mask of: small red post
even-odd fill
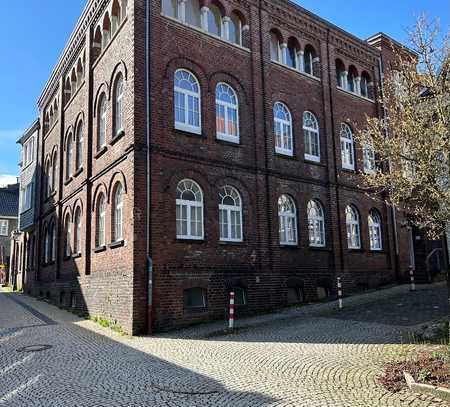
[[[232,290],[232,292],[230,292],[229,315],[229,329],[233,329],[234,327],[234,314],[235,298],[235,294]]]
[[[338,299],[339,309],[342,309],[343,307],[343,301],[342,296],[343,298],[342,285],[341,278],[339,277],[338,276],[337,281],[338,295]]]
[[[414,271],[415,271],[413,266],[411,266],[409,267],[410,281],[410,291],[415,291],[416,289],[415,284],[415,280]]]

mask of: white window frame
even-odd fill
[[[9,228],[9,220],[5,219],[0,219],[0,236],[8,236]]]
[[[294,146],[293,133],[293,129],[292,116],[288,108],[284,103],[280,102],[275,102],[273,109],[274,121],[274,126],[275,148],[276,153],[289,156],[293,156]],[[277,117],[276,113],[278,108],[285,111],[289,119],[281,119]],[[288,131],[287,136],[287,139],[285,134],[287,128]],[[288,148],[290,140],[291,148]],[[281,133],[277,132],[280,128]]]
[[[56,240],[57,242],[56,235],[56,224],[54,221],[51,228],[52,232],[51,239],[51,258],[52,262],[56,261]]]
[[[325,226],[325,222],[324,211],[321,203],[316,200],[312,200],[308,202],[307,211],[308,222],[309,240],[309,247],[326,247]],[[316,213],[319,212],[319,214]]]
[[[192,187],[194,186],[199,190],[197,191],[200,195],[200,199],[194,201],[179,199],[178,197],[176,200],[177,211],[179,210],[180,216],[182,213],[182,208],[186,206],[187,232],[185,235],[178,233],[178,229],[176,234],[177,239],[188,240],[204,240],[204,211],[203,196],[203,192],[199,185],[194,181],[190,179],[184,179],[178,183],[177,188],[177,196],[179,192],[183,193],[184,191],[189,190],[195,195],[197,194]],[[196,208],[201,208],[201,235],[193,235],[191,223],[192,223],[192,210]],[[191,188],[186,188],[182,191],[180,187],[185,183],[191,183]],[[182,218],[178,219],[176,216],[176,221],[178,226],[179,219],[181,222]]]
[[[70,214],[66,215],[65,224],[65,256],[69,258],[72,254],[72,223],[70,218]]]
[[[355,169],[355,153],[354,144],[353,133],[350,127],[345,123],[341,123],[340,139],[342,168],[354,171]]]
[[[219,227],[220,241],[229,242],[242,242],[243,240],[242,208],[242,200],[240,195],[236,188],[235,188],[226,184],[219,193]],[[240,233],[235,235],[237,236],[232,238],[232,213],[234,213],[235,217],[239,224],[240,228]],[[222,224],[221,220],[223,220],[225,215],[226,220],[227,230],[227,237],[222,236]],[[234,200],[235,204],[231,205],[224,204],[223,201],[228,197]],[[236,230],[237,223],[236,221],[234,225]]]
[[[361,249],[361,236],[360,219],[358,210],[352,205],[348,205],[345,210],[346,214],[346,226],[347,244],[349,249]]]
[[[383,250],[382,233],[382,223],[380,214],[374,210],[370,210],[368,218],[369,237],[370,245],[370,250],[375,251],[379,251]]]
[[[219,82],[216,87],[216,135],[217,139],[235,143],[239,143],[240,139],[239,130],[239,103],[238,99],[237,94],[233,88],[229,85],[223,82]],[[221,100],[218,97],[218,92],[220,87],[224,87],[230,91],[236,103],[233,103]],[[220,105],[224,110],[224,120],[225,132],[223,133],[219,131],[217,123],[218,117],[218,109]],[[228,126],[231,120],[232,115],[230,114],[230,110],[234,110],[236,113],[236,134],[234,135],[229,132],[229,127]]]
[[[320,153],[320,139],[319,126],[318,121],[315,115],[312,112],[306,111],[303,114],[303,128],[304,134],[305,152],[304,156],[306,160],[316,162],[320,162],[321,158]],[[316,137],[318,150],[318,155],[313,155],[306,152],[308,144],[311,148],[312,144],[312,137]],[[308,115],[311,120],[316,124],[312,126],[306,125],[307,119]]]
[[[75,212],[74,217],[74,250],[75,254],[80,254],[81,252],[81,245],[82,223],[82,213],[80,208],[78,207]]]
[[[185,69],[176,69],[174,76],[174,117],[175,129],[192,133],[197,134],[201,134],[202,130],[201,99],[201,90],[199,82],[196,76],[191,72]],[[196,92],[189,90],[176,86],[176,77],[178,72],[184,72],[191,76],[194,80],[197,86],[199,92]],[[198,109],[198,126],[189,124],[189,98],[191,98],[196,102]],[[176,97],[177,93],[183,95],[184,103],[185,122],[181,122],[177,121],[176,112],[177,107],[176,104]],[[195,114],[195,110],[192,112]]]
[[[70,133],[67,140],[66,149],[66,179],[69,179],[73,174],[73,137],[72,133]]]
[[[363,168],[365,173],[370,174],[375,174],[376,172],[376,165],[375,152],[372,143],[368,141],[367,140],[364,144],[363,149]]]
[[[106,137],[107,115],[107,100],[105,94],[102,94],[99,105],[98,112],[98,120],[97,143],[97,151],[106,146]]]
[[[114,91],[114,98],[115,96],[114,105],[114,125],[115,137],[124,130],[123,127],[123,110],[124,88],[124,80],[122,75],[120,74],[116,81]]]
[[[114,242],[119,242],[124,239],[123,232],[123,218],[124,196],[124,190],[122,184],[119,183],[116,188],[114,198]]]
[[[97,223],[96,227],[97,239],[97,247],[104,247],[106,244],[106,199],[103,194],[98,198],[97,205]]]
[[[83,166],[83,145],[84,141],[83,136],[83,123],[80,123],[77,130],[76,145],[76,170],[80,170]]]
[[[295,203],[292,197],[288,195],[281,195],[278,200],[278,207],[279,229],[279,239],[280,245],[287,246],[297,246],[298,244],[297,212]],[[283,208],[284,204],[284,200],[288,203],[292,210],[286,210]],[[292,235],[293,239],[289,239],[289,235]]]

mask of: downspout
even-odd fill
[[[395,267],[395,278],[397,282],[400,278],[399,267],[400,269],[399,260],[399,245],[398,241],[397,218],[395,208],[391,207],[390,208],[392,220],[392,228],[394,236],[395,261],[394,263]],[[382,54],[378,59],[380,88],[382,97],[384,97],[384,79],[383,58]],[[387,115],[386,108],[383,103],[382,110],[383,108],[383,117],[385,124],[385,134],[387,138],[389,135],[389,130],[386,125],[387,119]]]
[[[328,80],[329,94],[330,102],[331,118],[332,126],[331,130],[333,147],[334,173],[334,178],[336,198],[337,213],[338,227],[338,235],[341,271],[343,274],[344,270],[344,252],[342,240],[342,228],[340,202],[340,193],[338,184],[337,163],[337,155],[335,127],[334,112],[334,105],[331,73],[330,60],[330,49],[329,44],[330,30],[328,27],[327,32],[327,46]],[[335,266],[336,273],[337,271]]]
[[[150,60],[151,55],[150,46],[151,24],[150,0],[146,0],[146,7],[145,17],[146,21],[145,46],[145,54],[146,100],[146,148],[147,189],[146,212],[146,245],[147,263],[146,262],[147,273],[147,333],[151,335],[153,324],[153,263],[151,249],[151,217],[150,213],[151,207],[151,125],[150,121],[151,117],[151,99],[150,90],[151,86],[150,67],[151,67]]]

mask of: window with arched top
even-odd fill
[[[361,75],[360,88],[360,92],[361,96],[368,98],[370,98],[369,89],[370,77],[368,73],[367,72],[363,72]]]
[[[51,195],[52,191],[52,181],[51,176],[52,178],[52,171],[51,160],[49,157],[45,166],[44,178],[45,184],[45,196],[48,197]]]
[[[187,179],[180,182],[177,187],[176,198],[176,219],[177,239],[189,239],[200,240],[204,238],[203,217],[203,194],[201,189],[197,183],[191,180]]]
[[[227,84],[223,83],[219,83],[216,87],[216,126],[217,138],[222,140],[239,143],[239,108],[237,95],[233,88]]]
[[[375,151],[374,149],[372,140],[369,138],[363,141],[363,162],[364,172],[370,174],[374,174],[376,171],[376,164]]]
[[[242,201],[239,192],[234,187],[227,185],[222,188],[219,192],[219,215],[220,237],[220,241],[227,241],[238,242],[243,240],[242,225]]]
[[[179,4],[178,0],[162,0],[162,14],[166,16],[178,19],[179,17],[179,8],[178,4]]]
[[[242,45],[242,22],[240,18],[237,14],[233,12],[231,15],[231,18],[229,24],[229,41],[233,43],[238,45]]]
[[[370,211],[368,218],[369,235],[370,247],[371,250],[376,251],[382,250],[382,227],[381,216],[377,210],[374,209]]]
[[[304,72],[310,75],[314,75],[314,59],[316,58],[316,54],[314,49],[310,44],[305,47],[303,59],[304,57]]]
[[[102,192],[97,199],[96,212],[96,246],[101,247],[105,246],[106,242],[106,227],[105,229],[106,223],[106,201],[105,197]]]
[[[278,62],[282,62],[282,58],[281,41],[280,37],[277,33],[272,31],[271,33],[270,31],[270,57],[272,61]]]
[[[57,246],[56,226],[55,221],[53,221],[50,227],[50,257],[51,261],[54,262],[56,259],[56,244]]]
[[[120,134],[123,130],[123,109],[124,87],[124,82],[123,77],[120,73],[116,80],[114,89],[113,93],[114,107],[114,135],[116,136]]]
[[[344,63],[339,59],[338,58],[335,62],[337,86],[342,89],[346,89],[347,85],[347,72],[346,72]]]
[[[107,112],[107,104],[106,95],[103,93],[100,97],[98,105],[97,120],[97,150],[102,149],[106,144],[106,134]]]
[[[292,156],[293,154],[293,144],[292,123],[292,119],[291,114],[287,106],[280,102],[276,102],[273,109],[274,119],[275,148],[277,153]]]
[[[309,236],[309,245],[313,247],[325,247],[325,222],[324,211],[321,203],[316,200],[312,200],[308,202],[307,211],[308,222]]]
[[[196,27],[200,27],[201,25],[200,10],[200,4],[198,0],[186,0],[183,5],[184,9],[185,20],[184,22],[188,24]]]
[[[347,206],[345,211],[346,217],[346,223],[347,243],[349,249],[361,249],[360,230],[360,223],[359,214],[357,210],[353,205]]]
[[[77,129],[76,138],[76,170],[80,170],[82,168],[83,162],[83,142],[84,144],[83,137],[83,124],[84,123],[80,122]]]
[[[298,69],[299,68],[298,63],[298,55],[300,48],[298,43],[296,39],[294,38],[289,38],[287,45],[286,62],[286,64],[290,67],[294,69]]]
[[[319,128],[318,121],[314,114],[306,110],[303,114],[303,131],[304,135],[305,155],[305,159],[316,162],[320,162],[320,147]]]
[[[297,219],[296,206],[294,200],[290,196],[286,195],[281,195],[278,200],[279,233],[280,244],[285,245],[297,245]]]
[[[81,208],[77,206],[74,217],[74,253],[76,254],[80,254],[81,252],[81,247],[82,225],[82,221]]]
[[[56,148],[53,153],[52,159],[51,170],[51,181],[50,188],[52,192],[55,191],[56,191],[57,181],[58,166],[57,153]]]
[[[341,124],[340,137],[341,153],[342,167],[345,169],[354,170],[355,168],[354,144],[353,137],[353,133],[349,125],[343,123]]]
[[[44,251],[43,249],[44,255],[44,264],[46,264],[50,262],[50,233],[49,228],[50,227],[46,226],[44,228]]]
[[[174,83],[175,111],[175,128],[181,130],[201,134],[201,123],[200,100],[200,86],[195,76],[190,72],[184,69],[178,69],[175,73]]]
[[[221,12],[218,7],[213,4],[210,4],[208,8],[207,19],[208,17],[208,32],[217,36],[222,36],[222,17]]]
[[[73,174],[73,136],[70,132],[67,138],[66,149],[66,179],[69,179]]]
[[[347,90],[351,92],[357,93],[358,84],[357,83],[358,73],[356,68],[352,65],[349,68],[347,78]]]
[[[72,241],[72,225],[71,218],[69,213],[67,213],[65,217],[64,226],[65,235],[64,244],[64,253],[65,257],[70,257],[72,253],[72,247],[71,249]]]
[[[123,219],[124,197],[124,190],[122,184],[118,183],[114,189],[113,200],[113,229],[112,227],[113,233],[113,242],[118,242],[122,241],[124,237],[123,230]]]

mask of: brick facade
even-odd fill
[[[363,167],[363,151],[356,142],[355,172],[342,169],[340,146],[340,123],[363,126],[365,117],[382,114],[376,99],[338,88],[336,61],[370,77],[370,91],[376,95],[380,78],[379,58],[384,51],[356,38],[303,9],[285,1],[223,1],[219,8],[223,17],[240,17],[243,37],[238,45],[162,14],[160,0],[90,1],[39,101],[41,112],[40,174],[38,202],[37,255],[40,260],[34,278],[27,278],[26,290],[35,295],[48,296],[53,302],[116,321],[127,331],[137,333],[149,330],[160,330],[226,316],[228,289],[239,288],[245,290],[246,304],[237,308],[238,315],[260,312],[287,305],[289,288],[301,292],[303,301],[313,301],[324,295],[334,295],[336,277],[341,275],[347,292],[401,280],[409,263],[399,216],[396,222],[399,236],[395,237],[393,212],[380,201],[369,198],[358,188],[359,172]],[[204,238],[200,240],[176,239],[176,185],[183,179],[193,179],[203,191]],[[196,76],[200,88],[201,134],[177,130],[174,121],[174,76],[177,69],[186,69]],[[215,88],[222,81],[233,87],[239,101],[239,144],[216,139]],[[218,216],[219,189],[228,184],[238,189],[242,202],[243,241],[230,243],[221,241]],[[299,51],[315,50],[310,75],[270,59],[271,31],[288,44],[296,43]],[[273,103],[284,102],[292,115],[293,156],[276,153],[273,126]],[[295,200],[298,236],[297,245],[283,246],[279,242],[278,199],[283,193]],[[313,198],[324,207],[326,247],[309,247],[307,204]],[[304,111],[313,112],[319,122],[320,162],[306,161],[302,121]],[[67,258],[64,248],[64,218],[73,219],[78,207],[81,211],[81,250]],[[124,241],[113,243],[113,195],[118,182],[124,189]],[[360,216],[361,249],[347,249],[345,206],[354,204]],[[83,123],[83,166],[67,175],[68,136],[75,142],[79,123]],[[381,215],[383,250],[370,250],[367,216],[373,208]],[[114,85],[121,74],[124,81],[123,133],[117,135],[114,126]],[[97,203],[102,195],[106,200],[106,246],[97,248]],[[55,259],[44,263],[45,228],[56,224]],[[189,288],[203,288],[205,307],[187,308],[183,297]],[[101,97],[107,99],[105,148],[97,148]],[[46,163],[56,157],[56,172],[52,194],[45,195]],[[151,256],[153,268],[149,274],[147,256]],[[117,13],[120,6],[120,18],[106,18]],[[51,121],[48,112],[56,104]],[[153,293],[149,302],[149,278]],[[210,2],[206,0],[199,6],[208,7]]]

